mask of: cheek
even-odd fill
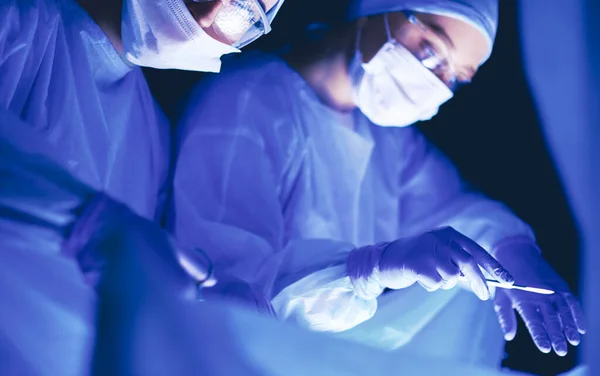
[[[456,65],[460,66],[477,68],[485,62],[489,56],[489,50],[486,48],[478,51],[466,49],[461,51],[455,55],[454,61]]]

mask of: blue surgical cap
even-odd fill
[[[350,19],[356,19],[361,17],[404,10],[450,17],[463,21],[473,26],[481,32],[488,41],[491,51],[496,34],[498,21],[498,0],[352,0],[350,10]]]

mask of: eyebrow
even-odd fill
[[[444,28],[439,25],[432,22],[422,21],[420,22],[422,22],[433,31],[436,35],[442,39],[450,46],[454,49],[456,48],[453,42],[446,32]]]

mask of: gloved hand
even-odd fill
[[[0,117],[4,120],[8,117],[6,124],[11,125],[11,121],[18,122],[5,130],[18,132],[2,133],[0,139],[0,179],[1,183],[0,209],[3,213],[0,223],[0,237],[4,244],[25,244],[30,248],[45,251],[61,250],[63,255],[76,261],[89,284],[96,288],[107,269],[108,263],[121,262],[125,253],[148,264],[151,259],[161,263],[163,270],[172,277],[174,282],[193,288],[194,281],[205,280],[205,287],[215,283],[207,278],[207,259],[189,259],[184,266],[189,275],[176,263],[182,259],[177,248],[169,235],[157,225],[134,214],[130,209],[105,195],[94,190],[77,180],[53,160],[43,154],[54,155],[52,145],[48,144],[34,132],[30,134],[13,116],[0,110]]]
[[[438,289],[452,289],[457,283],[458,279],[461,274],[465,276],[476,295],[483,300],[487,300],[490,296],[488,287],[484,277],[479,267],[483,268],[499,281],[511,284],[515,281],[509,272],[477,243],[450,227],[445,227],[427,232],[417,236],[399,239],[393,242],[373,247],[365,247],[352,251],[347,262],[348,274],[356,287],[362,285],[360,279],[377,280],[382,288],[400,289],[408,287],[417,282],[428,291],[434,291]]]
[[[97,289],[104,278],[110,264],[119,263],[127,256],[130,260],[138,260],[140,275],[144,275],[143,268],[152,269],[151,263],[160,264],[160,270],[164,273],[162,285],[175,287],[174,295],[192,297],[195,290],[194,283],[200,280],[204,281],[206,286],[214,285],[214,280],[209,277],[208,268],[211,260],[195,258],[177,248],[172,238],[156,224],[136,215],[125,206],[100,193],[95,193],[83,204],[63,246],[63,254],[76,260],[88,283]]]
[[[268,297],[258,289],[239,279],[229,276],[219,275],[217,284],[203,293],[204,298],[208,301],[215,299],[221,299],[228,300],[247,307],[251,309],[255,309],[260,313],[265,314],[269,316],[276,317],[276,313]]]
[[[509,341],[515,338],[517,327],[515,310],[519,313],[536,345],[541,352],[548,353],[553,349],[560,356],[567,355],[567,344],[565,339],[573,345],[578,345],[580,341],[580,335],[586,332],[582,310],[576,297],[572,294],[564,281],[542,257],[535,243],[528,239],[519,238],[506,241],[497,246],[494,253],[498,259],[514,276],[519,284],[535,287],[547,288],[557,292],[552,295],[542,295],[522,291],[497,289],[495,300],[495,308],[502,328],[505,334],[505,339]]]

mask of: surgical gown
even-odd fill
[[[89,351],[94,335],[95,291],[86,284],[76,262],[60,255],[65,229],[74,214],[70,210],[82,202],[81,190],[72,191],[61,173],[26,163],[21,166],[16,162],[21,160],[18,150],[10,147],[18,145],[33,154],[44,154],[67,171],[86,185],[105,192],[128,206],[141,216],[152,220],[159,212],[159,197],[166,183],[169,160],[169,124],[154,101],[140,69],[127,65],[117,53],[104,33],[75,0],[0,0],[0,113],[2,179],[0,186],[0,374],[47,375],[81,375],[86,373]],[[33,142],[34,135],[42,139],[41,143]],[[41,147],[45,141],[50,147]]]
[[[140,68],[128,65],[116,51],[105,34],[75,0],[28,0],[22,1],[0,0],[0,106],[15,114],[29,126],[44,135],[59,151],[51,156],[74,176],[93,188],[103,191],[127,205],[144,218],[153,218],[157,213],[157,204],[166,183],[169,161],[169,124],[154,100]]]
[[[4,109],[0,109],[0,179],[0,270],[0,375],[84,375],[94,337],[93,331],[95,294],[86,284],[76,262],[63,256],[61,251],[70,227],[77,219],[79,210],[94,191],[77,181],[43,154],[54,150],[39,135],[27,128],[18,118]]]
[[[380,296],[382,316],[377,313],[378,295],[356,294],[345,270],[345,257],[353,248],[420,233],[442,225],[450,225],[491,251],[496,243],[508,237],[533,235],[529,227],[502,205],[469,190],[449,160],[433,147],[415,127],[383,128],[370,123],[359,111],[340,113],[322,104],[306,82],[279,57],[259,54],[244,59],[196,89],[181,120],[178,138],[173,201],[169,211],[169,226],[182,244],[202,248],[211,255],[218,271],[226,271],[260,288],[273,297],[272,302],[280,317],[315,330],[341,332],[345,336],[394,351],[411,341],[413,352],[481,364],[498,365],[504,341],[491,304],[481,302],[470,292],[458,289],[427,294],[419,285]],[[368,330],[360,329],[363,321]]]

